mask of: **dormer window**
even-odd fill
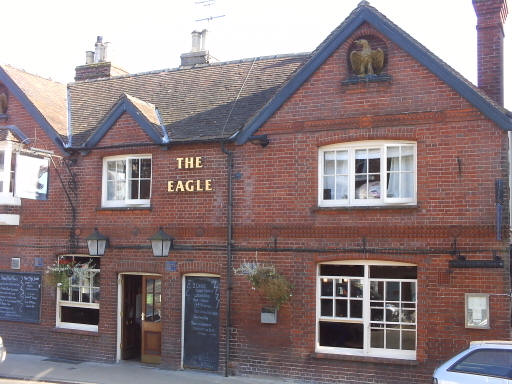
[[[151,155],[124,155],[105,158],[103,162],[103,179],[102,202],[103,207],[149,206],[151,193],[152,161]]]
[[[416,144],[411,142],[393,141],[380,142],[376,141],[366,141],[333,145],[322,147],[319,151],[319,206],[325,207],[344,206],[373,206],[396,205],[416,205]]]

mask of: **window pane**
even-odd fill
[[[373,300],[383,300],[384,296],[384,282],[380,281],[371,281],[370,284],[370,299]]]
[[[348,280],[346,279],[338,279],[336,285],[336,296],[339,297],[347,297],[348,295]]]
[[[399,309],[397,305],[388,303],[386,305],[386,316],[385,321],[388,322],[399,322]]]
[[[112,181],[107,181],[107,200],[114,200],[115,198],[115,183]]]
[[[398,282],[388,282],[390,281],[386,282],[386,300],[389,301],[398,301],[400,297],[399,292],[400,294],[400,283]]]
[[[129,199],[139,199],[139,181],[137,180],[131,180],[129,183],[129,189],[128,193]]]
[[[364,266],[360,265],[345,265],[325,264],[321,264],[320,267],[320,275],[325,276],[339,276],[360,277],[364,277]]]
[[[362,318],[362,300],[350,300],[350,317],[353,318]]]
[[[348,152],[346,151],[337,151],[336,154],[336,174],[340,175],[344,175],[348,174]]]
[[[117,171],[116,176],[118,180],[125,180],[126,176],[126,164],[124,160],[118,160],[117,162],[116,160]]]
[[[333,300],[331,299],[321,299],[321,316],[333,316]]]
[[[402,349],[405,350],[415,350],[416,348],[416,333],[414,332],[402,331]]]
[[[383,309],[376,308],[372,308],[371,311],[371,321],[383,321],[384,319],[384,313]]]
[[[131,174],[130,175],[131,178],[137,178],[141,177],[138,175],[140,174],[139,169],[139,163],[140,159],[130,159]]]
[[[99,310],[95,309],[75,307],[69,307],[61,306],[61,321],[63,322],[83,324],[98,325],[99,321]]]
[[[355,280],[351,279],[350,282],[350,297],[357,298],[362,298],[363,296],[363,284],[361,280]]]
[[[92,288],[92,302],[95,303],[99,303],[100,299],[100,289],[98,288]]]
[[[384,330],[382,329],[371,329],[371,347],[374,348],[384,348]]]
[[[367,176],[365,175],[363,176],[355,176],[355,198],[358,199],[366,199],[367,197],[368,192],[367,191],[368,187],[367,182]]]
[[[414,169],[414,147],[412,146],[402,146],[401,149],[401,171],[413,171]]]
[[[371,149],[368,151],[369,165],[369,173],[379,173],[380,171],[380,149]]]
[[[93,273],[93,287],[99,287],[100,285],[100,272],[97,272]]]
[[[321,346],[352,348],[363,349],[363,324],[339,323],[322,322],[319,325],[319,342]]]
[[[408,267],[402,266],[370,266],[370,278],[398,279],[417,279],[417,267],[413,266]]]
[[[71,287],[71,301],[79,302],[79,287]]]
[[[386,348],[389,349],[400,349],[400,331],[398,330],[386,330]]]
[[[324,175],[334,175],[335,173],[335,153],[334,151],[324,152]]]
[[[356,150],[355,153],[355,173],[358,174],[366,174],[367,172],[367,150],[365,149],[363,150]]]
[[[333,176],[324,176],[324,180],[323,199],[325,200],[329,200],[334,199],[334,189],[335,177]]]
[[[114,161],[107,161],[107,180],[115,180],[116,172],[116,162]]]
[[[416,300],[416,292],[415,290],[416,284],[412,282],[402,282],[401,299],[403,301],[410,301],[415,302]]]
[[[401,310],[401,317],[400,321],[406,323],[415,323],[416,321],[416,311],[414,310]]]
[[[400,177],[401,177],[401,186],[400,197],[405,198],[411,198],[413,197],[414,187],[414,177],[413,173],[408,172],[406,173],[402,173]]]
[[[336,199],[347,199],[348,197],[348,176],[337,176],[336,179]]]
[[[321,283],[321,296],[333,296],[333,280],[324,278]]]
[[[507,379],[512,379],[512,351],[495,349],[483,349],[474,352],[456,363],[450,370],[495,376],[509,378]]]
[[[140,183],[140,199],[150,199],[150,187],[151,181],[149,180],[141,180]]]
[[[146,159],[141,159],[141,178],[151,178],[151,159]]]
[[[336,317],[348,317],[347,300],[336,300]]]

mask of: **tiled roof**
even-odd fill
[[[166,70],[96,80],[77,82],[69,84],[71,111],[72,147],[82,146],[100,126],[114,106],[123,95],[156,127],[160,126],[158,112],[172,142],[177,141],[207,140],[228,138],[241,128],[249,118],[258,112],[272,96],[306,59],[306,54],[287,55],[256,58],[230,62],[200,65],[189,68]],[[161,128],[157,134],[164,136]]]
[[[28,73],[22,70],[6,65],[1,67],[6,73],[16,84],[26,96],[29,100],[42,115],[50,125],[61,137],[67,137],[67,104],[66,85]]]

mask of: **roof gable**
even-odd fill
[[[103,118],[97,129],[87,140],[83,146],[86,148],[93,148],[124,113],[128,113],[140,126],[151,139],[157,144],[164,144],[169,141],[166,130],[160,122],[158,111],[154,105],[143,101],[127,94],[123,94],[118,101],[108,113]]]
[[[0,66],[0,80],[19,101],[31,116],[40,126],[61,151],[64,152],[64,139],[67,134],[67,118],[66,87],[62,84],[33,75],[9,66]]]
[[[481,91],[448,65],[379,12],[363,0],[359,5],[317,48],[311,55],[309,59],[268,102],[261,110],[246,123],[236,136],[236,144],[243,144],[278,110],[331,55],[342,44],[364,23],[366,22],[414,58],[456,91],[469,102],[500,127],[505,130],[512,130],[512,120],[507,114],[506,110],[492,101]]]

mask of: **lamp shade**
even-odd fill
[[[160,227],[159,231],[149,239],[151,242],[153,253],[154,256],[159,257],[164,257],[168,256],[170,248],[172,247],[174,239],[171,236],[164,232],[162,228]]]
[[[100,256],[104,255],[105,250],[107,246],[108,241],[108,237],[100,233],[96,227],[92,234],[86,238],[90,256]]]

